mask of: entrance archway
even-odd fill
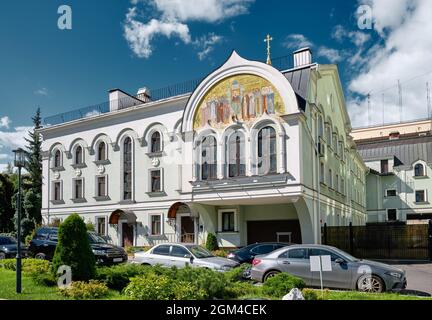
[[[185,243],[198,243],[198,236],[199,214],[197,210],[193,206],[193,205],[182,202],[176,202],[169,208],[168,213],[168,217],[170,224],[174,226],[175,231],[178,242]]]
[[[116,226],[119,245],[123,247],[128,246],[133,246],[135,242],[136,222],[137,218],[133,211],[127,210],[117,209],[110,214],[109,219],[109,224]]]

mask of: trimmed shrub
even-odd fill
[[[244,263],[239,266],[239,267],[234,268],[231,270],[227,272],[225,272],[225,276],[228,282],[244,281],[243,274],[244,273],[246,269],[251,268],[251,264],[246,263]]]
[[[219,249],[217,241],[217,237],[212,233],[210,233],[207,235],[206,248],[210,251],[214,251]]]
[[[57,283],[56,279],[52,273],[49,272],[45,273],[34,272],[30,273],[32,279],[36,284],[49,287],[55,286],[58,284]]]
[[[73,281],[83,281],[92,279],[95,275],[95,257],[91,249],[88,237],[85,223],[78,214],[71,214],[60,226],[58,232],[58,243],[55,252],[52,265],[52,271],[55,276],[59,267],[62,265],[66,265],[71,267]]]
[[[131,299],[140,300],[198,300],[203,298],[204,294],[203,290],[198,288],[189,282],[170,279],[168,276],[164,275],[149,274],[148,276],[141,276],[132,278],[130,283],[124,290],[124,294]]]
[[[279,298],[281,298],[294,288],[303,289],[305,286],[305,282],[301,279],[297,277],[290,275],[286,273],[280,273],[270,278],[263,284],[262,288],[262,292],[267,295]]]
[[[302,290],[302,294],[305,300],[317,300],[319,299],[316,290],[305,288]]]
[[[64,296],[70,298],[78,300],[91,299],[99,299],[105,297],[109,292],[108,288],[104,283],[94,280],[90,280],[89,282],[77,281],[71,283],[70,287],[66,288],[59,288],[59,292]]]
[[[239,298],[245,296],[257,296],[261,295],[261,287],[255,286],[250,282],[242,281],[236,281],[238,282],[233,282],[229,284],[229,285],[226,289],[225,295],[224,299],[232,299]]]
[[[144,266],[136,264],[122,264],[118,265],[109,267],[101,267],[97,268],[96,273],[96,279],[105,282],[108,287],[115,290],[121,291],[130,283],[130,278],[150,273],[151,271],[149,266]]]
[[[30,259],[22,259],[22,271],[26,273],[46,273],[50,271],[50,262],[46,260],[34,259],[28,258]],[[2,267],[6,269],[15,271],[16,269],[16,259],[12,258],[13,259],[6,259],[0,260],[0,267]]]

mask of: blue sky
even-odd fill
[[[107,90],[118,87],[133,94],[139,87],[146,86],[153,89],[204,76],[225,60],[233,49],[246,58],[264,60],[266,47],[263,39],[268,32],[273,36],[272,57],[288,55],[300,46],[307,44],[312,47],[315,61],[322,63],[338,63],[346,95],[348,108],[354,124],[362,125],[366,124],[364,94],[372,90],[377,91],[375,105],[380,103],[382,96],[378,91],[391,87],[385,92],[390,102],[397,79],[406,80],[423,73],[432,46],[430,37],[432,9],[430,0],[301,1],[259,0],[148,0],[114,1],[90,0],[2,1],[0,9],[0,170],[10,159],[10,149],[23,144],[22,138],[28,127],[36,107],[41,106],[43,117],[108,100]],[[356,11],[361,4],[367,4],[373,9],[374,29],[358,29]],[[62,5],[69,5],[72,10],[72,30],[61,30],[57,27],[58,9]],[[415,61],[404,68],[400,63],[410,50],[404,39],[408,35],[414,41],[426,41],[417,50]],[[420,98],[412,112],[407,110],[406,117],[423,117],[425,107]],[[430,74],[418,80],[416,88],[430,78]],[[371,119],[381,118],[381,111],[368,115]],[[421,34],[412,37],[413,29]],[[388,101],[388,109],[393,107]],[[388,7],[393,9],[391,16]]]

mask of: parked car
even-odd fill
[[[280,248],[285,247],[291,244],[287,243],[275,242],[266,242],[262,243],[255,243],[236,250],[228,254],[227,258],[235,261],[241,263],[252,263],[252,261],[256,255],[260,255],[267,254],[271,252]]]
[[[320,279],[319,272],[314,272],[310,271],[310,256],[316,256],[329,255],[331,258],[331,263],[332,271],[322,271],[323,287],[330,288],[356,290],[370,292],[380,292],[406,288],[407,283],[405,271],[386,264],[373,261],[358,259],[343,251],[334,247],[321,245],[293,245],[287,248],[282,248],[265,255],[256,256],[252,263],[251,278],[256,281],[263,282],[275,275],[281,272],[285,272],[303,279],[308,287],[320,287]]]
[[[215,256],[206,249],[200,246],[193,244],[168,243],[157,245],[146,252],[136,252],[133,262],[144,265],[160,265],[168,267],[175,266],[179,268],[185,267],[187,265],[194,267],[202,267],[212,269],[218,271],[228,271],[235,267],[239,266],[239,263],[225,258]]]
[[[10,258],[15,258],[17,253],[17,240],[14,238],[10,236],[0,236],[0,261],[1,259]],[[21,251],[22,257],[28,256],[27,255],[27,246],[25,246],[22,242],[21,244]]]
[[[123,248],[114,245],[107,242],[106,238],[103,237],[94,232],[88,232],[88,236],[91,248],[98,264],[105,265],[125,262],[129,259],[126,252]],[[38,229],[29,246],[29,255],[37,259],[43,259],[52,260],[58,240],[58,228],[50,227],[43,227]]]

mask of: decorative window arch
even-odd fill
[[[202,138],[201,143],[201,151],[200,158],[201,156],[200,165],[200,176],[201,180],[208,180],[217,179],[217,142],[215,137],[211,135]]]
[[[160,152],[162,151],[162,147],[161,134],[159,131],[155,131],[151,134],[150,143],[150,152],[153,153]]]
[[[128,135],[124,140],[122,145],[123,149],[123,200],[132,200],[132,163],[133,147],[132,140]]]
[[[74,151],[74,164],[76,165],[80,165],[84,163],[84,150],[82,146],[81,145],[77,145]]]
[[[97,145],[97,160],[99,161],[103,161],[108,159],[107,152],[107,145],[105,141],[100,141]]]
[[[54,168],[58,168],[62,166],[62,155],[60,150],[59,149],[55,149],[54,151],[54,155],[53,166]]]
[[[414,170],[414,176],[419,177],[424,176],[426,175],[425,170],[425,168],[423,164],[419,163],[415,165]]]
[[[318,124],[317,122],[318,133],[318,137],[323,138],[324,138],[324,129],[323,118],[321,114],[322,113],[318,113],[317,120]]]
[[[259,130],[257,140],[257,159],[258,175],[263,175],[277,172],[277,141],[276,130],[271,126],[266,126]]]
[[[233,177],[246,176],[246,167],[245,144],[245,136],[243,132],[236,130],[227,138],[226,149],[226,160],[228,171],[227,176],[231,178]]]

